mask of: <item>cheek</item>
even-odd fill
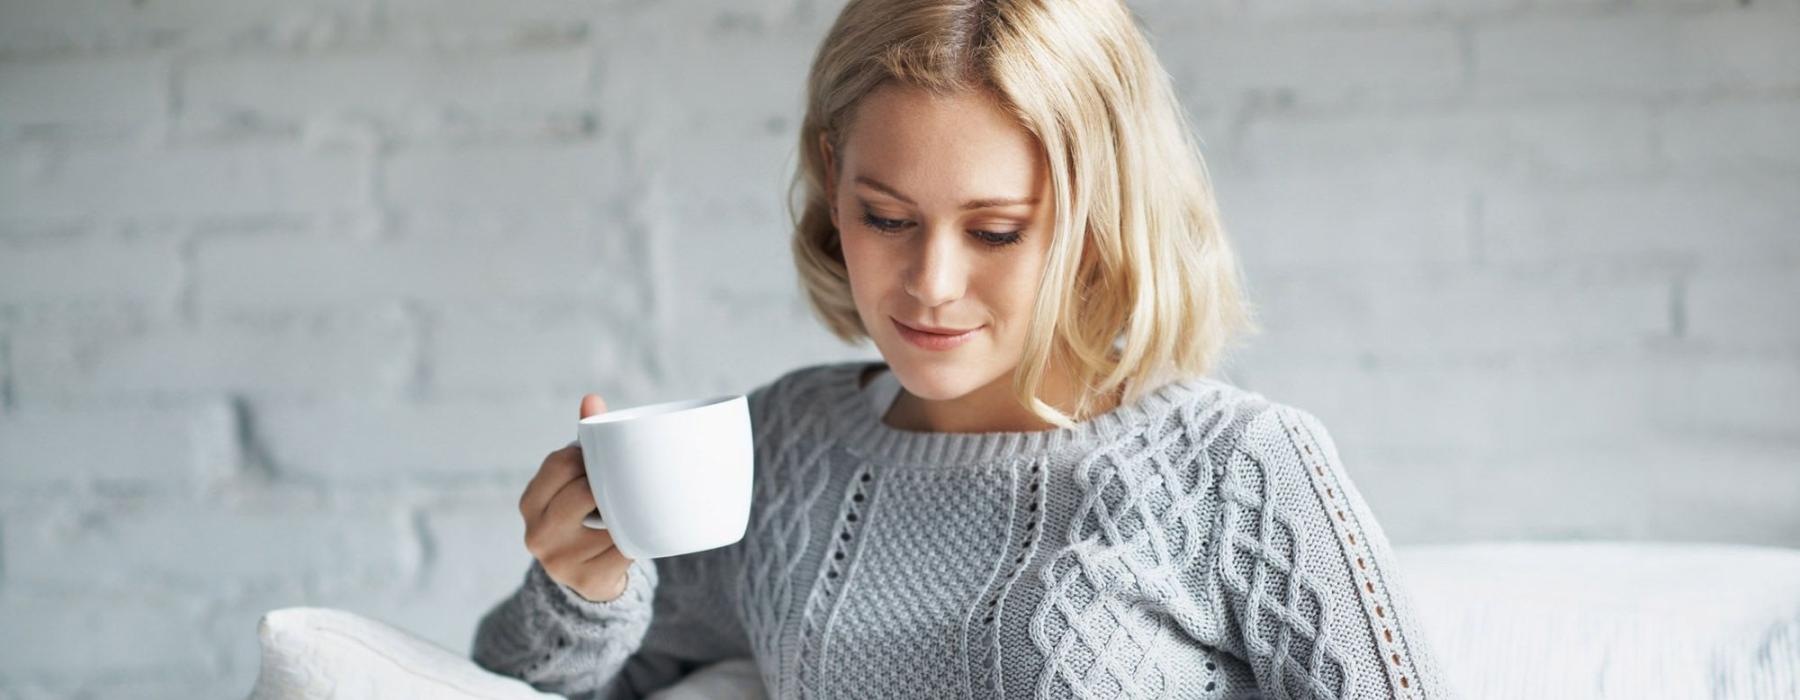
[[[1042,265],[1032,260],[1016,259],[1003,268],[994,270],[990,277],[991,284],[984,286],[985,294],[1008,314],[1014,316],[1027,313],[1034,304]]]
[[[854,301],[860,306],[877,296],[884,276],[882,257],[870,248],[869,241],[855,231],[839,231],[839,245],[843,255]]]
[[[1014,259],[1010,268],[1003,270],[994,270],[988,284],[983,286],[979,292],[995,318],[1004,342],[1009,345],[1022,342],[1036,306],[1041,264],[1026,259]]]
[[[853,284],[860,283],[864,266],[868,256],[863,242],[854,231],[847,231],[840,228],[838,234],[838,244]]]

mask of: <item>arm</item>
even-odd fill
[[[634,561],[629,570],[627,588],[619,598],[608,602],[590,601],[550,578],[536,561],[529,566],[523,586],[482,618],[472,648],[475,663],[491,671],[524,680],[540,690],[562,694],[573,700],[639,698],[673,684],[693,670],[719,660],[751,656],[747,639],[725,592],[733,580],[737,544],[726,547],[651,561]]]
[[[596,603],[552,579],[534,559],[520,588],[481,618],[472,647],[473,661],[490,671],[521,679],[541,690],[560,693],[574,700],[638,698],[675,683],[695,669],[725,659],[754,657],[735,602],[744,542],[664,559],[633,561],[627,570],[627,588],[616,600]],[[766,417],[770,384],[756,387],[747,397],[753,427],[770,425]],[[757,471],[764,471],[759,453]]]
[[[1342,465],[1333,440],[1316,417],[1304,411],[1277,403],[1251,421],[1242,433],[1220,480],[1220,521],[1211,572],[1223,594],[1232,650],[1251,665],[1259,687],[1277,697],[1368,697],[1451,698],[1425,630],[1414,615],[1405,584],[1386,537]]]
[[[654,561],[634,561],[628,570],[626,590],[614,601],[600,602],[587,600],[571,589],[552,580],[539,562],[532,560],[520,588],[485,614],[479,623],[472,645],[472,661],[489,671],[526,681],[537,689],[576,698],[598,698],[641,645],[652,618],[652,607],[659,579]]]

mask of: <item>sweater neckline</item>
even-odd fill
[[[888,425],[872,405],[859,381],[864,371],[875,366],[887,366],[883,361],[852,361],[828,366],[821,397],[839,436],[846,446],[861,456],[887,463],[904,463],[930,466],[981,463],[1016,457],[1030,458],[1056,452],[1075,444],[1112,441],[1129,434],[1151,418],[1201,392],[1212,380],[1198,376],[1167,382],[1133,402],[1122,404],[1070,427],[1037,431],[965,433],[905,430]]]

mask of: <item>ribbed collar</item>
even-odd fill
[[[1017,457],[1033,457],[1054,453],[1072,445],[1109,443],[1139,429],[1150,420],[1183,403],[1201,398],[1219,386],[1215,379],[1189,378],[1166,383],[1132,403],[1124,404],[1070,427],[1028,432],[957,433],[904,430],[887,425],[860,390],[859,379],[864,369],[885,363],[877,361],[852,361],[826,365],[817,376],[820,408],[826,411],[835,428],[833,434],[859,455],[885,463],[908,463],[928,465],[975,464]]]

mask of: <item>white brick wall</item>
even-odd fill
[[[256,672],[255,618],[272,607],[325,604],[360,611],[465,652],[477,617],[517,583],[527,560],[514,502],[543,455],[570,439],[580,393],[597,390],[614,406],[749,388],[797,365],[873,355],[832,341],[800,302],[787,254],[784,206],[805,67],[838,1],[581,2],[0,0],[0,697],[241,697]],[[1233,359],[1223,377],[1321,415],[1395,541],[1587,537],[1800,544],[1800,96],[1800,3],[1795,0],[1410,0],[1399,3],[1133,0],[1189,108],[1268,331]]]

